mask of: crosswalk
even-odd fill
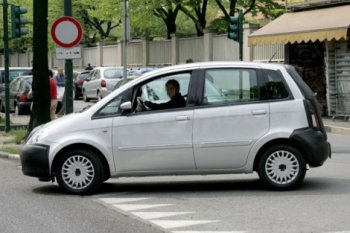
[[[135,198],[109,196],[107,197],[97,197],[97,200],[101,203],[107,206],[123,213],[149,223],[161,229],[166,232],[177,233],[248,233],[248,231],[238,231],[202,230],[195,230],[196,226],[203,226],[221,222],[221,219],[197,219],[196,212],[191,210],[175,211],[172,211],[176,205],[172,203],[164,203],[156,198],[148,197],[133,197]],[[209,225],[208,229],[210,229]]]
[[[227,230],[227,226],[234,227],[230,222],[224,222],[228,220],[214,219],[208,219],[208,215],[204,215],[200,212],[196,212],[190,205],[183,204],[179,204],[179,201],[176,202],[174,198],[144,197],[139,195],[139,193],[117,193],[113,194],[109,194],[100,196],[94,196],[93,199],[106,206],[133,218],[152,225],[165,232],[170,233],[257,233],[260,231],[252,230],[243,230],[237,229]],[[350,233],[350,231],[325,231],[319,233]]]

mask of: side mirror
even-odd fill
[[[132,103],[129,101],[122,103],[120,107],[122,111],[128,111],[132,110]]]

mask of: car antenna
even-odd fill
[[[268,63],[271,63],[272,60],[276,55],[280,48],[281,47],[277,48],[273,55],[272,56],[269,60]]]
[[[268,63],[271,63],[272,59],[276,56],[277,52],[277,49],[275,52],[269,60]]]

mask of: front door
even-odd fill
[[[247,157],[250,150],[255,141],[265,134],[269,128],[269,104],[260,101],[260,84],[258,71],[251,69],[229,68],[231,69],[215,69],[206,71],[204,79],[205,87],[201,106],[194,111],[194,151],[197,168],[201,170],[212,169],[235,169],[243,167],[246,163]]]
[[[126,115],[114,118],[113,125],[113,132],[114,152],[116,167],[119,172],[150,172],[173,173],[177,171],[195,170],[192,140],[193,116],[194,110],[188,107],[185,101],[183,106],[173,106],[170,108],[162,105],[170,100],[167,94],[166,85],[169,80],[175,80],[180,85],[179,90],[183,99],[186,100],[190,83],[191,73],[182,73],[159,77],[135,87],[133,91],[133,113]],[[151,108],[147,107],[146,101]]]

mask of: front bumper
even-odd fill
[[[327,136],[322,132],[318,130],[311,128],[301,129],[295,130],[291,136],[291,139],[295,141],[300,145],[301,145],[308,156],[309,160],[308,162],[311,167],[317,167],[322,165],[327,159],[331,157],[331,147],[327,140]]]
[[[50,168],[49,163],[49,146],[43,145],[26,145],[23,149],[20,156],[22,167],[23,174],[28,176],[37,177],[41,180],[51,180]]]

